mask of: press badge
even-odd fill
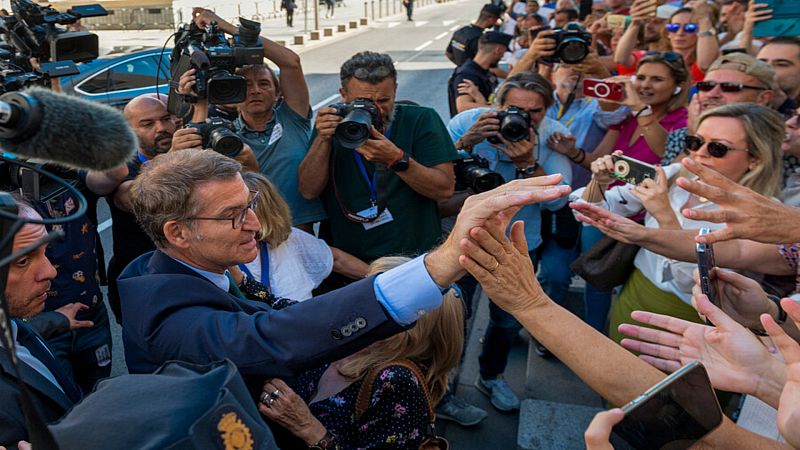
[[[278,141],[282,136],[283,131],[282,126],[280,123],[276,123],[274,126],[267,145],[270,146],[274,143]]]
[[[388,209],[384,209],[382,213],[377,217],[377,219],[371,222],[362,224],[365,230],[368,230],[393,221],[393,217]],[[368,218],[373,217],[377,214],[378,210],[377,204],[371,207],[357,213],[359,216]]]

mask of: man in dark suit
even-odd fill
[[[17,319],[25,319],[42,312],[51,281],[57,274],[45,255],[45,245],[11,263],[4,296],[12,319],[12,336],[15,342],[20,374],[31,395],[31,401],[45,422],[55,421],[82,398],[81,392],[50,352],[41,339],[29,326]],[[14,449],[19,441],[29,439],[21,407],[18,381],[9,350],[0,343],[0,406],[0,444]],[[14,237],[13,248],[15,252],[34,243],[46,234],[44,226],[28,224],[20,229]],[[40,219],[39,215],[28,206],[20,205],[20,213],[24,216]]]
[[[229,357],[237,366],[253,392],[258,392],[265,378],[290,376],[303,370],[341,358],[411,326],[419,316],[439,306],[443,290],[464,274],[458,262],[459,242],[475,227],[510,207],[552,199],[565,194],[568,188],[546,187],[558,182],[560,176],[515,181],[498,190],[468,198],[450,237],[439,249],[383,274],[351,284],[343,289],[279,310],[239,297],[226,272],[228,267],[254,260],[258,247],[254,238],[260,225],[252,209],[257,200],[240,178],[240,164],[213,151],[187,150],[163,155],[147,164],[132,186],[133,212],[158,249],[135,260],[123,272],[119,280],[124,327],[123,336],[128,367],[132,373],[148,372],[171,358],[200,364]],[[325,440],[323,436],[300,436],[309,446]]]

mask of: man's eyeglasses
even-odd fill
[[[730,93],[739,92],[745,89],[765,90],[765,87],[746,85],[742,83],[732,82],[701,81],[694,84],[700,92],[709,92],[719,85],[722,92]]]
[[[375,77],[379,79],[385,78],[391,74],[392,68],[385,66],[380,66],[375,68],[371,69],[363,67],[357,68],[353,73],[353,77],[359,80],[365,80],[371,77]]]
[[[715,158],[723,158],[728,152],[735,151],[748,151],[745,149],[735,149],[723,143],[714,141],[706,142],[702,137],[694,135],[685,135],[685,145],[688,150],[693,152],[698,151],[707,143],[707,151],[709,155]]]
[[[256,191],[250,191],[251,197],[246,206],[233,217],[190,217],[185,220],[207,220],[230,221],[233,229],[239,229],[247,219],[248,210],[255,210],[258,201],[260,197],[260,192]]]
[[[649,51],[644,54],[643,58],[644,57],[658,57],[663,59],[669,62],[679,62],[677,61],[683,62],[683,57],[679,53],[668,51],[658,52],[660,51]]]
[[[683,29],[685,33],[693,33],[697,32],[698,28],[698,23],[687,23],[682,25]],[[665,25],[667,33],[677,33],[681,28],[681,24],[674,23],[670,23]]]

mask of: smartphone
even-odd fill
[[[606,15],[607,26],[612,29],[625,29],[629,26],[631,21],[631,17],[629,16],[617,14]]]
[[[612,173],[613,177],[633,185],[638,185],[646,179],[656,179],[656,171],[655,166],[632,158],[621,155],[612,155],[612,160],[614,165],[614,169]]]
[[[621,83],[609,82],[599,79],[594,79],[588,78],[583,81],[583,95],[603,100],[617,101],[622,101],[624,98],[624,85]]]
[[[800,4],[800,0],[764,0],[757,3],[766,3],[768,5],[762,9],[773,9],[772,19],[756,23],[753,30],[753,37],[800,36]]]
[[[697,361],[692,361],[664,379],[622,408],[625,415],[622,421],[613,427],[610,442],[616,450],[660,450],[664,449],[675,450],[687,449],[719,426],[722,422],[723,417],[721,409],[705,368]]]
[[[705,244],[697,243],[696,246],[697,261],[700,279],[701,290],[715,306],[720,307],[720,300],[718,296],[718,291],[716,279],[713,270],[716,266],[714,252],[712,244]],[[698,234],[703,235],[710,233],[710,228],[701,228]]]

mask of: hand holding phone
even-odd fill
[[[618,155],[612,154],[611,156],[613,163],[614,169],[611,175],[616,178],[632,185],[638,185],[646,179],[656,179],[656,171],[655,166],[640,161],[623,155]]]
[[[613,427],[610,441],[616,450],[659,450],[663,449],[676,450],[687,449],[722,424],[722,412],[705,368],[697,361],[692,361],[643,393],[622,408],[625,415],[622,421]]]

